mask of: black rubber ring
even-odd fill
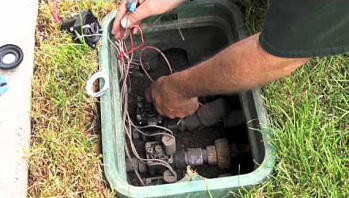
[[[22,62],[23,58],[23,51],[17,46],[12,44],[8,44],[0,47],[0,68],[3,69],[12,69],[16,67]],[[10,63],[5,63],[3,60],[6,55],[10,55],[9,54],[13,55],[16,58]]]

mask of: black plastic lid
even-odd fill
[[[23,58],[23,51],[17,46],[12,44],[8,44],[0,47],[0,68],[3,69],[12,69],[16,67],[22,62]]]

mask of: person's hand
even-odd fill
[[[168,117],[172,119],[177,118],[183,118],[187,116],[191,115],[195,113],[199,106],[198,97],[192,98],[186,98],[181,95],[180,90],[176,90],[171,81],[170,77],[166,76],[160,78],[152,84],[150,88],[146,93],[146,98],[148,101],[153,100],[154,105],[156,108],[159,114]]]
[[[125,32],[124,28],[128,28],[134,25],[139,25],[142,20],[150,16],[162,14],[167,12],[171,10],[179,5],[185,1],[183,0],[139,0],[139,4],[134,13],[128,13],[126,6],[126,0],[123,0],[116,15],[115,20],[113,26],[112,33],[116,39],[120,39],[124,37]],[[138,29],[136,27],[133,31],[133,33],[137,33]]]

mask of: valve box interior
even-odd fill
[[[144,96],[145,92],[150,86],[151,82],[146,73],[155,80],[164,75],[170,75],[170,71],[167,63],[161,54],[155,50],[145,50],[142,54],[136,53],[134,59],[142,61],[145,72],[137,61],[132,67],[130,77],[128,99],[128,110],[130,118],[137,128],[133,127],[132,132],[132,143],[125,137],[131,156],[125,159],[128,183],[136,186],[147,185],[154,185],[177,182],[185,178],[188,166],[202,177],[207,178],[213,178],[237,175],[252,172],[255,168],[248,136],[248,128],[239,94],[210,96],[199,98],[200,106],[195,114],[183,119],[169,119],[158,114],[152,103],[145,100]],[[145,39],[144,46],[153,46],[159,49],[167,58],[174,73],[181,71],[209,58],[234,42],[221,27],[213,26],[168,29],[164,31],[144,31]],[[130,144],[133,144],[140,158],[148,159],[143,162],[134,155]],[[172,172],[158,161],[165,161],[173,168]],[[170,130],[153,127],[153,124]],[[141,54],[142,60],[138,59]]]

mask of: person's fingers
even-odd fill
[[[156,109],[156,110],[160,115],[165,116],[166,116],[166,110],[161,108],[163,107],[160,100],[159,101],[159,97],[155,98],[154,94],[152,97],[153,97],[153,103]]]
[[[135,27],[132,29],[132,34],[137,34],[139,32],[139,28]],[[140,27],[141,26],[141,22],[136,23],[135,25]]]
[[[135,11],[135,12],[130,13],[124,17],[123,18],[121,21],[121,26],[124,28],[129,28],[133,25],[138,23],[142,20],[152,15],[151,9],[148,8],[149,6],[147,2],[140,4],[140,5]]]
[[[178,116],[176,116],[172,114],[169,114],[165,117],[168,117],[170,119],[174,119]]]
[[[114,38],[117,40],[121,39],[125,37],[127,33],[126,32],[123,28],[119,28],[116,34],[114,34]]]
[[[197,98],[193,98],[188,104],[188,108],[185,109],[187,109],[186,116],[187,116],[191,115],[195,113],[199,107],[199,103]]]
[[[167,115],[160,109],[156,108],[157,111],[160,115],[165,116]]]
[[[186,117],[187,114],[182,112],[178,112],[178,115],[177,113],[176,117],[181,119]]]
[[[129,34],[129,30],[122,30],[121,38],[123,39],[127,39],[130,33]]]
[[[123,31],[120,25],[121,25],[120,23],[122,19],[125,15],[127,13],[126,2],[127,1],[122,1],[122,2],[119,7],[119,10],[116,15],[113,25],[112,34],[114,35],[115,39],[119,39],[123,37]]]
[[[192,115],[197,111],[199,104],[198,106],[198,102],[197,98],[192,98],[192,99],[184,101],[184,103],[183,104],[179,104],[178,108],[171,108],[171,105],[167,104],[163,104],[163,106],[160,106],[162,105],[156,103],[157,105],[157,107],[163,107],[163,109],[160,108],[156,108],[159,110],[161,109],[162,111],[161,115],[163,115],[171,119],[178,118],[184,118],[188,116]]]

